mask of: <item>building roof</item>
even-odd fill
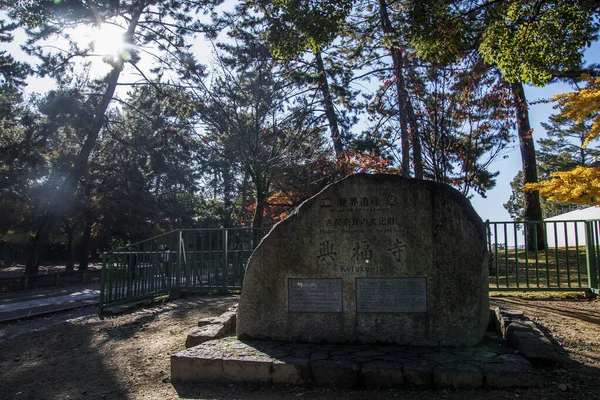
[[[600,220],[600,206],[592,206],[588,207],[571,211],[545,219],[545,221],[554,221],[577,220]]]

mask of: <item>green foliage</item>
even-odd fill
[[[199,157],[198,152],[199,144],[194,137],[194,131],[187,121],[189,114],[189,98],[183,90],[175,88],[159,88],[151,86],[143,86],[131,91],[124,101],[124,110],[111,113],[106,131],[100,140],[99,149],[91,159],[89,181],[96,219],[102,221],[100,236],[116,235],[131,241],[140,240],[152,234],[171,230],[183,226],[194,226],[199,200],[195,194],[197,187]]]
[[[307,50],[314,52],[320,52],[324,47],[332,42],[339,33],[343,24],[351,9],[353,2],[348,0],[322,1],[305,1],[276,0],[278,1],[257,1],[252,4],[264,14],[268,27],[266,34],[267,41],[271,44],[273,55],[282,58],[292,58]]]
[[[44,97],[31,99],[30,108],[22,108],[14,118],[12,129],[6,130],[0,138],[0,158],[3,166],[2,171],[3,183],[0,187],[0,192],[4,192],[0,204],[2,208],[12,210],[4,221],[8,224],[2,228],[12,230],[13,235],[30,234],[60,184],[72,165],[78,144],[82,139],[90,114],[90,105],[78,90],[62,89],[48,92]],[[75,213],[75,209],[79,206],[76,198],[69,197],[57,205],[57,212],[70,215]]]
[[[551,115],[548,123],[542,123],[542,126],[546,131],[547,138],[539,140],[538,160],[539,160],[538,168],[542,179],[548,179],[551,172],[565,171],[573,168],[577,166],[592,166],[595,159],[600,156],[597,140],[591,142],[590,145],[584,146],[587,136],[590,131],[592,123],[592,115],[582,122],[575,122],[559,115]]]
[[[586,8],[582,3],[560,0],[542,2],[527,0],[520,0],[507,3],[501,2],[487,14],[491,18],[484,29],[479,50],[486,62],[495,65],[502,70],[506,80],[512,82],[524,82],[543,86],[564,70],[576,69],[582,64],[583,50],[590,45],[598,29],[598,21],[592,9]]]
[[[557,105],[558,113],[550,116],[548,123],[541,123],[546,132],[547,138],[538,140],[538,173],[541,180],[549,180],[552,173],[568,171],[578,166],[589,167],[593,166],[600,153],[596,140],[588,146],[584,147],[585,140],[591,128],[593,115],[588,116],[584,121],[576,122],[561,115],[565,108]],[[511,183],[512,192],[508,201],[504,206],[510,214],[512,219],[524,220],[524,198],[523,189],[524,185],[522,172],[519,172]],[[569,203],[562,203],[542,198],[541,203],[544,216],[548,216],[570,205]]]
[[[25,84],[25,79],[28,75],[30,71],[29,66],[24,63],[15,61],[13,57],[6,51],[2,50],[0,53],[0,87],[1,92],[4,96],[8,96],[8,92],[14,91],[15,88]],[[12,31],[17,28],[17,24],[13,23],[8,23],[4,20],[0,18],[0,43],[9,43],[13,41]]]
[[[422,57],[444,64],[458,60],[467,53],[477,51],[489,65],[499,68],[508,82],[524,82],[540,86],[565,73],[581,69],[584,50],[596,39],[599,26],[597,6],[592,2],[557,0],[543,2],[531,0],[516,0],[484,3],[472,0],[437,0],[433,2],[420,2],[408,3],[410,43]]]
[[[490,167],[513,137],[515,108],[505,79],[543,84],[557,74],[581,66],[581,51],[599,28],[588,2],[510,0],[506,2],[436,0],[432,2],[348,0],[325,1],[259,0],[240,3],[235,10],[212,16],[213,24],[202,23],[196,14],[213,10],[220,0],[173,0],[163,1],[65,0],[2,5],[30,34],[26,49],[41,60],[35,71],[56,80],[58,88],[23,105],[20,87],[29,70],[5,52],[0,52],[0,213],[10,216],[1,220],[1,233],[30,237],[47,207],[59,214],[49,235],[62,241],[65,233],[83,231],[84,222],[92,221],[92,236],[99,247],[136,240],[174,228],[201,226],[267,225],[279,219],[291,207],[350,170],[399,171],[405,160],[422,155],[424,178],[451,184],[468,196],[474,192],[483,195],[494,186],[497,174]],[[74,39],[78,26],[97,27],[114,23],[129,31],[127,52],[101,59],[110,73],[107,77],[87,78],[84,66],[95,49]],[[557,136],[542,144],[543,164],[573,164],[572,140]],[[207,33],[218,49],[210,78],[192,51],[193,35]],[[121,73],[140,77],[127,94],[115,89]],[[15,24],[0,22],[0,41],[10,41]],[[368,127],[360,138],[353,138],[352,126],[364,116]],[[70,175],[72,188],[58,201],[51,201]],[[332,158],[327,131],[341,157]],[[509,201],[516,216],[522,200],[516,198]],[[64,51],[49,51],[48,41],[55,41]],[[229,39],[223,42],[220,32],[226,26]],[[373,94],[364,88],[377,87]]]
[[[523,172],[519,171],[510,183],[511,188],[512,192],[507,203],[503,204],[503,206],[507,211],[513,220],[525,220],[525,199],[523,191],[524,181]]]
[[[417,55],[440,65],[446,65],[460,60],[463,55],[473,49],[473,43],[476,39],[476,35],[474,21],[470,18],[457,18],[454,14],[453,3],[446,0],[436,0],[424,2],[417,1],[410,4],[407,11],[407,34],[412,48],[416,50]]]

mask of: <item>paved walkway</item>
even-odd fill
[[[99,300],[100,289],[100,284],[88,284],[61,288],[37,291],[24,292],[12,295],[0,296],[0,322],[26,318],[28,317],[86,306],[98,304]]]

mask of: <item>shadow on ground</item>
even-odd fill
[[[0,341],[0,399],[176,399],[177,395],[169,382],[169,355],[184,349],[185,333],[201,318],[218,315],[234,304],[236,299],[232,297],[214,297],[184,299],[164,304],[160,304],[101,320],[93,314],[67,321],[63,315],[36,321],[36,329],[24,329],[31,321],[0,326],[0,334],[9,328],[14,331],[25,330],[21,334],[11,337],[4,335],[5,340]]]
[[[49,331],[38,332],[28,335],[27,347],[22,346],[21,338],[5,342],[0,345],[2,379],[0,385],[0,393],[8,399],[35,399],[100,398],[103,394],[108,398],[126,398],[128,389],[122,385],[119,379],[107,367],[105,358],[98,351],[97,345],[92,342],[93,330],[98,328],[96,324],[71,325],[68,330],[61,330],[59,335],[54,335]],[[102,381],[101,390],[97,390],[99,381]]]

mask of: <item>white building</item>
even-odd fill
[[[582,220],[588,221],[593,220],[600,220],[600,206],[594,206],[571,211],[545,219],[546,223],[546,232],[549,248],[570,246],[586,246],[586,225]]]

